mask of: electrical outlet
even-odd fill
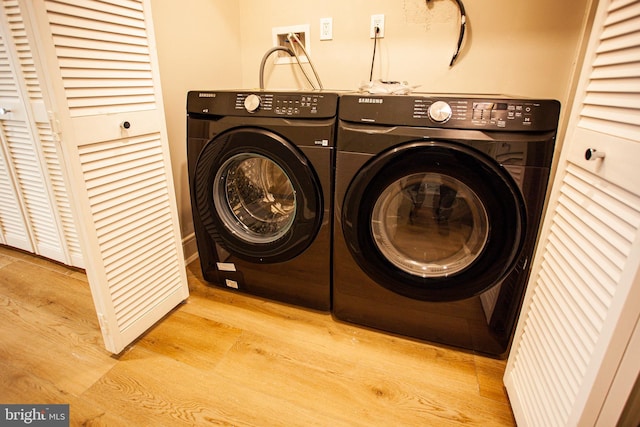
[[[272,30],[273,43],[274,47],[285,47],[293,50],[295,46],[291,46],[287,37],[290,33],[294,33],[298,38],[308,54],[311,55],[310,42],[310,31],[308,23],[302,25],[298,25],[283,27],[273,27]],[[274,54],[276,64],[287,64],[296,62],[295,58],[282,51],[279,51]],[[308,62],[308,58],[299,47],[295,50],[298,54],[301,62]]]
[[[330,18],[321,18],[320,21],[320,40],[332,40],[332,18],[328,17]]]
[[[378,14],[374,15],[371,15],[370,34],[370,38],[376,38],[376,29],[378,27],[377,38],[384,38],[384,33],[385,23],[384,14]]]

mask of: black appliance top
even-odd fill
[[[559,101],[504,97],[488,95],[424,94],[400,95],[347,94],[340,97],[339,119],[346,121],[379,125],[431,127],[457,129],[468,129],[521,132],[555,131],[558,125],[560,106]]]
[[[337,113],[338,95],[334,93],[319,91],[267,91],[236,90],[232,91],[189,91],[187,97],[187,114],[192,115],[214,116],[281,117],[293,119],[328,118],[335,117]]]

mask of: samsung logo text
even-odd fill
[[[381,104],[383,103],[383,99],[381,98],[359,98],[358,101],[359,104]]]

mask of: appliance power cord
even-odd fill
[[[380,30],[378,26],[376,26],[375,29],[374,38],[374,42],[372,60],[369,81],[373,81],[372,76],[373,78],[373,72],[375,59],[377,46],[377,41]]]

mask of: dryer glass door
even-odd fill
[[[392,183],[382,191],[373,208],[371,225],[374,242],[385,258],[400,269],[412,275],[424,277],[439,277],[445,275],[456,274],[466,269],[477,259],[487,242],[489,225],[486,211],[482,202],[474,191],[458,179],[447,175],[432,173],[415,173],[401,178]],[[418,238],[418,236],[429,236],[429,238]]]
[[[484,154],[461,144],[444,141],[416,141],[397,146],[374,157],[356,173],[345,194],[340,224],[349,250],[361,268],[378,283],[399,294],[416,299],[432,301],[460,300],[476,296],[494,286],[512,270],[523,245],[526,223],[524,203],[516,183],[502,166]]]

